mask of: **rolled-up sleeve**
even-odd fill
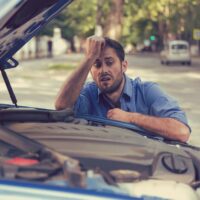
[[[75,115],[78,115],[87,114],[91,113],[91,109],[90,94],[90,84],[88,83],[86,83],[82,89],[78,98],[76,101],[75,105],[74,106],[74,111]]]
[[[85,114],[91,113],[90,112],[90,104],[88,99],[87,96],[83,95],[85,94],[80,94],[80,95],[77,100],[74,106],[74,111],[75,115],[82,114],[80,115]]]
[[[188,121],[185,112],[181,109],[176,100],[164,93],[156,83],[152,83],[145,89],[147,90],[146,95],[146,100],[149,107],[149,114],[153,116],[161,117],[166,118],[173,118],[183,123],[189,127],[190,131],[192,130],[188,124]]]

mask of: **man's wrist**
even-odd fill
[[[137,119],[139,114],[137,113],[129,113],[129,122],[135,124],[137,124]]]
[[[84,60],[81,62],[85,64],[83,65],[85,65],[90,69],[94,63],[96,59],[93,57],[89,56],[85,56]]]
[[[97,58],[97,56],[95,55],[87,55],[86,54],[85,59],[91,62],[95,62]]]

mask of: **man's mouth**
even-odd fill
[[[100,81],[103,82],[111,80],[111,77],[107,75],[106,76],[102,76],[100,77]]]

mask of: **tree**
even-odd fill
[[[58,27],[62,29],[62,36],[70,42],[72,51],[75,51],[74,38],[76,35],[80,38],[84,38],[94,33],[95,23],[96,11],[95,13],[96,5],[96,0],[92,0],[88,3],[89,2],[85,0],[81,0],[79,1],[75,1],[75,2],[71,4],[58,15],[53,21],[48,24],[41,34],[45,34],[52,35],[53,33],[53,27]]]
[[[66,9],[52,22],[48,26],[41,34],[52,34],[52,28],[55,26],[62,28],[63,37],[70,41],[73,49],[73,39],[75,35],[80,38],[84,38],[95,33],[113,38],[117,40],[121,40],[124,44],[133,43],[131,44],[142,42],[147,39],[152,35],[156,36],[156,40],[161,47],[168,39],[171,34],[174,38],[185,39],[192,42],[192,30],[195,28],[200,28],[200,1],[198,0],[123,0],[90,0],[89,2],[86,0],[78,0],[80,1],[75,1]]]
[[[200,14],[198,11],[200,8],[200,0],[138,0],[126,0],[125,7],[125,16],[123,32],[123,40],[130,43],[141,42],[145,39],[148,39],[150,35],[155,35],[157,40],[159,41],[159,45],[162,46],[165,42],[171,38],[184,39],[192,42],[192,31],[196,26],[196,28],[200,27],[200,22],[199,20]]]
[[[112,0],[111,3],[110,8],[110,12],[108,14],[106,22],[104,29],[104,35],[105,35],[116,40],[119,40],[121,38],[123,22],[123,10],[124,0]]]

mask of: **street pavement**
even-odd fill
[[[199,91],[200,81],[200,58],[193,58],[191,66],[179,65],[178,64],[167,66],[161,65],[158,54],[154,54],[142,53],[144,54],[131,55],[127,55],[129,66],[127,74],[133,78],[140,77],[144,81],[153,81],[158,83],[167,93],[175,98],[179,103],[183,110],[187,113],[188,119],[192,129],[192,132],[189,143],[200,146],[200,95]],[[50,108],[54,108],[54,101],[57,93],[60,87],[66,78],[71,72],[73,70],[59,70],[51,69],[51,65],[63,63],[72,64],[77,64],[83,56],[82,54],[69,54],[50,59],[45,59],[21,61],[19,66],[16,69],[6,70],[18,100],[18,104],[21,105]],[[3,83],[3,80],[0,80],[1,88],[0,95],[1,103],[11,103],[6,88]],[[88,79],[91,79],[90,75]]]

